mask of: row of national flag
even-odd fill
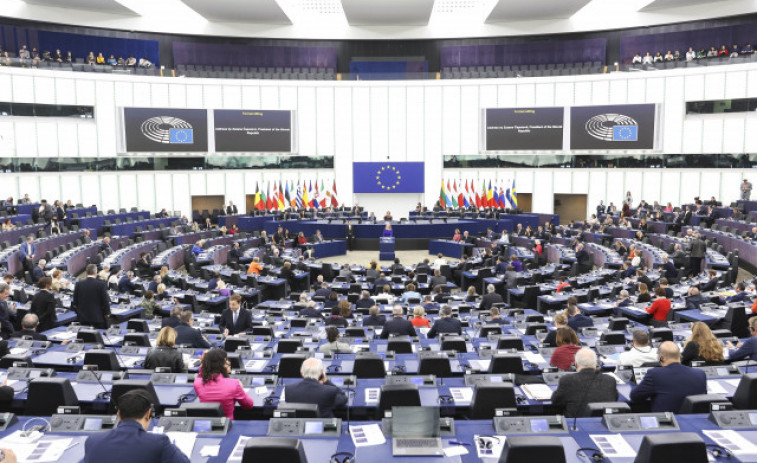
[[[475,206],[479,208],[491,207],[516,209],[518,204],[515,181],[502,181],[482,180],[480,186],[472,180],[447,179],[442,181],[439,199],[440,206],[444,208],[449,207],[454,208]]]
[[[318,181],[307,180],[297,181],[288,180],[278,182],[267,181],[264,187],[257,183],[254,198],[254,207],[259,210],[284,210],[288,208],[298,209],[335,207],[339,205],[335,179],[331,186],[322,180]]]

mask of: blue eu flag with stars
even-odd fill
[[[613,127],[613,141],[638,141],[638,125],[617,125]]]
[[[193,144],[193,129],[169,129],[169,140],[170,144]]]
[[[353,193],[422,193],[424,189],[424,164],[420,162],[358,162],[353,164]]]

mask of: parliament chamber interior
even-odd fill
[[[751,199],[757,164],[757,15],[754,0],[260,0],[4,0],[0,6],[0,418],[0,462],[280,463],[489,462],[757,462],[757,198]]]

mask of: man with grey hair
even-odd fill
[[[359,300],[355,302],[355,309],[362,309],[369,308],[375,305],[375,301],[370,297],[370,292],[366,290],[362,290],[361,295]]]
[[[46,275],[44,270],[47,262],[45,259],[40,259],[37,264],[33,269],[31,276],[34,283],[36,283],[42,278]]]
[[[595,352],[588,348],[582,348],[576,353],[575,358],[577,373],[562,376],[559,381],[558,388],[554,392],[551,399],[554,406],[563,412],[566,417],[581,417],[588,416],[586,409],[587,404],[594,402],[617,402],[618,396],[615,379],[597,369],[597,357]]]
[[[11,310],[8,305],[7,300],[10,293],[10,289],[9,285],[3,282],[4,283],[0,283],[0,338],[7,339],[14,333],[14,329],[10,320]]]
[[[394,305],[392,312],[392,319],[386,322],[381,333],[381,339],[388,339],[389,335],[402,336],[410,336],[414,337],[417,336],[415,329],[410,321],[403,318],[403,309],[401,305]]]
[[[621,353],[618,359],[618,366],[626,366],[639,367],[646,363],[653,363],[659,360],[657,349],[651,346],[649,334],[645,329],[635,329],[632,334],[632,346],[631,350]]]
[[[43,341],[47,340],[46,336],[37,332],[37,330],[39,323],[39,319],[37,315],[32,313],[28,313],[23,317],[21,324],[21,330],[13,333],[11,337],[16,338],[28,337],[34,340]]]
[[[487,289],[487,293],[482,298],[479,308],[480,311],[485,311],[490,309],[493,304],[499,304],[504,302],[502,296],[496,292],[496,288],[493,284],[489,284],[486,289]]]
[[[320,418],[329,418],[333,417],[333,409],[344,407],[348,401],[346,394],[336,386],[327,378],[323,364],[321,360],[317,358],[308,358],[303,363],[300,370],[303,380],[295,384],[289,385],[285,387],[284,397],[287,403],[299,403],[314,404],[318,405]]]
[[[624,289],[620,291],[619,296],[620,294],[620,299],[616,302],[616,306],[618,307],[622,307],[630,305],[632,302],[629,296],[629,292]]]
[[[462,324],[457,318],[453,318],[451,306],[447,305],[443,305],[440,311],[440,318],[436,320],[433,326],[427,334],[427,338],[430,339],[436,337],[438,333],[462,334]]]
[[[107,289],[107,283],[101,280],[97,279],[97,267],[94,263],[86,266],[86,278],[79,280],[75,286],[71,305],[72,309],[76,311],[79,322],[83,325],[91,325],[96,328],[107,329],[107,319],[111,315],[110,306],[110,299]]]

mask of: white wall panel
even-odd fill
[[[352,145],[354,159],[357,161],[371,161],[371,139],[370,116],[370,90],[366,87],[358,87],[352,89],[352,114],[353,118],[352,135]]]
[[[460,125],[461,139],[460,143],[462,155],[479,153],[479,137],[482,123],[479,99],[479,87],[475,86],[463,86],[461,96],[461,116]]]
[[[271,85],[265,85],[260,88],[262,109],[279,109],[279,88]]]
[[[111,173],[104,173],[96,177],[99,181],[100,193],[100,208],[105,211],[112,210],[118,211],[119,207],[119,186],[118,175]]]
[[[697,118],[691,117],[684,120],[683,130],[682,151],[684,153],[698,153],[702,152],[703,122],[701,118]]]
[[[96,115],[95,122],[97,127],[98,156],[116,156],[116,109],[113,96],[114,86],[112,82],[96,81],[96,101],[98,110]]]
[[[392,136],[389,132],[389,93],[387,87],[372,87],[370,90],[370,117],[369,121],[370,127],[370,147],[371,159],[374,161],[385,160],[389,156],[393,154],[389,152],[389,144],[388,139]],[[397,159],[401,160],[404,158],[400,157]]]
[[[203,108],[214,109],[223,109],[223,93],[221,85],[203,85]]]
[[[58,174],[44,174],[39,176],[40,186],[40,199],[47,199],[50,204],[61,197],[60,183]]]
[[[0,120],[0,156],[5,157],[16,157],[16,148],[14,124],[13,119],[7,118],[4,120]]]
[[[690,101],[703,100],[705,97],[704,89],[705,83],[705,76],[701,74],[694,74],[690,75],[685,75],[685,93],[686,99]]]
[[[224,183],[226,206],[231,200],[238,208],[240,213],[246,212],[246,194],[255,194],[255,186],[254,182],[247,191],[246,188],[243,172],[233,171],[229,171],[224,174]]]
[[[705,170],[701,171],[699,192],[698,196],[703,200],[707,200],[713,196],[716,198],[720,197],[720,186],[721,178],[720,172],[716,172]]]
[[[58,124],[57,136],[58,152],[59,156],[64,157],[76,157],[79,155],[78,136],[78,131],[79,125],[74,122],[62,120]]]
[[[442,90],[442,150],[444,155],[456,155],[460,154],[460,86],[445,86]]]
[[[242,107],[245,109],[261,109],[260,87],[256,86],[250,86],[246,85],[242,87]]]
[[[571,82],[559,82],[555,84],[555,106],[569,106],[574,104],[575,98],[575,93],[574,84]]]
[[[138,107],[155,107],[158,105],[153,105],[152,93],[152,89],[150,84],[146,82],[135,82],[133,85],[133,104]]]
[[[509,85],[499,85],[497,99],[498,97],[497,107],[517,107],[517,99],[516,94],[517,86],[511,84]]]
[[[76,104],[76,88],[74,80],[64,78],[56,77],[55,81],[56,103],[60,104],[71,105]],[[0,88],[4,86],[7,76],[0,76]],[[0,90],[1,95],[2,90]]]
[[[171,210],[170,203],[170,195],[166,198],[160,198],[161,202],[160,206],[156,202],[155,173],[140,173],[136,175],[137,201],[135,205],[141,210],[154,211],[159,211],[163,208],[166,208],[168,212]]]
[[[441,141],[443,136],[440,132],[442,128],[442,121],[441,116],[442,106],[441,102],[442,94],[440,87],[429,86],[425,88],[425,94],[424,98],[425,104],[424,129],[425,136],[424,140],[425,168],[425,178],[426,204],[433,205],[434,197],[438,194],[434,191],[440,186],[443,162]]]
[[[352,197],[352,171],[351,164],[353,160],[358,161],[369,161],[366,157],[361,158],[353,157],[353,137],[350,135],[353,133],[352,104],[352,88],[336,88],[334,92],[335,96],[335,136],[334,167],[335,178],[339,179],[338,190],[346,194],[348,199]]]
[[[152,83],[150,89],[151,105],[155,107],[165,107],[169,106],[169,84],[160,84]]]
[[[637,194],[638,201],[643,200],[650,204],[654,204],[654,201],[662,201],[661,190],[661,170],[651,170],[643,172],[642,184],[643,184],[641,192]]]
[[[406,119],[407,155],[407,160],[419,162],[424,160],[425,140],[425,113],[424,109],[425,105],[424,92],[424,88],[420,86],[407,87],[407,115]],[[494,90],[491,94],[496,97],[496,87],[489,86],[489,90]],[[496,99],[492,102],[496,103]]]
[[[189,175],[182,173],[172,174],[173,196],[173,209],[182,211],[183,214],[191,218],[191,195],[189,185]]]
[[[624,185],[623,198],[625,198],[625,194],[627,191],[631,191],[633,199],[633,207],[637,206],[642,198],[643,194],[643,171],[636,169],[630,169],[625,171]]]
[[[51,157],[58,157],[58,140],[57,125],[53,120],[41,122],[44,120],[40,118],[40,121],[36,124],[37,150],[40,156]]]
[[[681,173],[681,197],[678,199],[683,203],[692,203],[694,197],[699,196],[700,184],[700,176],[701,172],[698,170],[694,170],[690,171],[688,170]]]
[[[217,171],[205,174],[206,190],[206,195],[225,195],[225,188],[224,184],[225,182],[224,173],[221,171]]]
[[[92,121],[83,123],[77,125],[78,131],[78,137],[79,157],[98,157],[97,132],[97,127]]]
[[[316,141],[316,155],[330,156],[334,154],[336,133],[335,126],[335,104],[334,89],[329,87],[320,87],[316,89],[316,111],[315,124],[317,124],[317,130],[315,131]]]
[[[535,93],[535,105],[543,107],[553,106],[555,98],[555,84],[551,82],[546,83],[537,83]]]
[[[32,118],[17,118],[15,121],[15,138],[17,157],[33,157],[37,156],[37,142],[36,125]]]
[[[662,173],[660,200],[666,204],[669,202],[676,206],[681,204],[681,197],[680,193],[681,179],[679,171],[673,171],[663,170]]]
[[[574,99],[575,97],[574,105],[592,105],[592,85],[591,81],[579,81],[574,84]]]
[[[729,153],[739,153],[744,152],[745,132],[745,119],[742,115],[737,117],[724,119],[722,151]],[[713,151],[718,152],[719,150]]]
[[[186,85],[186,108],[204,108],[203,93],[203,85]]]
[[[598,80],[592,82],[592,105],[604,105],[610,103],[610,83],[606,80]]]
[[[745,136],[744,147],[745,152],[757,152],[757,117],[750,116],[746,120],[744,138]]]
[[[571,185],[571,193],[580,194],[589,194],[589,178],[588,171],[579,169],[575,169],[572,174]]]
[[[731,71],[726,73],[725,94],[725,98],[731,99],[732,98],[745,98],[747,95],[747,71]]]
[[[128,173],[122,173],[118,175],[119,193],[119,201],[118,208],[125,208],[129,210],[133,207],[138,206],[137,188],[136,175]]]
[[[55,91],[55,81],[53,78],[37,76],[38,77],[34,77],[34,95],[36,103],[47,104],[56,104]]]
[[[609,103],[614,104],[623,104],[628,102],[628,80],[615,79],[610,81],[609,96]]]
[[[751,176],[744,175],[744,173],[729,169],[721,172],[720,171],[719,192],[714,196],[725,204],[729,204],[731,200],[734,200],[740,198],[740,190],[739,188],[744,178],[751,178]]]
[[[661,78],[652,78],[647,80],[646,87],[646,103],[659,103],[663,102],[664,98],[665,88],[665,79]]]
[[[186,86],[182,84],[171,84],[168,89],[169,106],[176,108],[185,108],[187,105],[187,99]]]
[[[15,102],[33,103],[35,99],[34,78],[28,75],[15,75],[12,80],[13,100]]]
[[[573,192],[572,183],[572,171],[567,169],[559,170],[554,172],[552,179],[553,185],[553,193],[558,194],[569,194]]]
[[[721,72],[717,73],[705,74],[705,100],[723,99],[725,96],[725,72]]]
[[[71,200],[73,204],[79,204],[79,203],[87,205],[97,199],[97,196],[91,196],[88,190],[86,198],[82,196],[82,182],[90,176],[85,175],[81,175],[78,173],[73,174],[69,173],[60,174],[60,182],[61,194],[60,199],[65,202]],[[90,203],[85,203],[85,199]]]
[[[192,196],[202,196],[212,194],[207,192],[206,173],[189,173],[190,188],[190,192]]]
[[[298,146],[300,154],[307,156],[313,156],[317,154],[317,135],[318,123],[316,115],[316,97],[315,88],[311,87],[299,87],[297,99],[298,103],[297,109],[299,140]]]
[[[242,96],[241,91],[241,87],[236,85],[223,85],[223,108],[228,109],[245,109],[241,104]]]
[[[174,190],[172,174],[168,173],[156,173],[154,177],[156,204],[156,211],[165,208],[170,211],[177,210],[181,210],[181,208],[175,205],[174,196],[175,188]],[[183,209],[183,214],[189,214],[192,212],[187,209]]]
[[[702,153],[709,153],[722,152],[724,135],[723,128],[724,130],[724,122],[722,118],[712,118],[708,117],[703,120]]]
[[[539,186],[532,193],[532,210],[547,213],[551,213],[554,211],[553,172],[544,170],[536,170],[534,173],[534,183]]]
[[[118,81],[114,83],[114,104],[119,107],[134,106],[134,100],[133,83]],[[171,87],[184,88],[180,85],[172,85]],[[96,118],[100,115],[96,113]]]
[[[608,206],[611,202],[620,209],[626,193],[625,185],[624,172],[621,170],[614,169],[607,171],[607,185],[605,202]]]
[[[536,88],[535,84],[531,83],[525,83],[517,86],[517,92],[516,96],[517,100],[517,107],[523,107],[534,106],[536,101]]]
[[[298,101],[297,103],[298,92],[296,86],[283,86],[279,88],[279,109],[286,110],[293,110],[297,109]]]
[[[12,82],[13,76],[9,74],[0,74],[0,98],[2,98],[2,101],[9,101],[7,102],[15,101],[13,94],[13,87]]]
[[[405,87],[388,87],[389,96],[387,117],[388,121],[388,150],[387,155],[390,155],[392,159],[401,160],[407,160],[407,91]]]

